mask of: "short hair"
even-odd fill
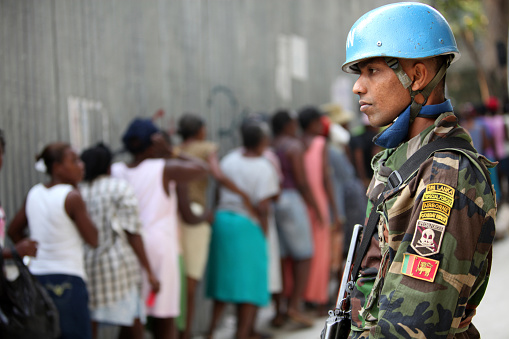
[[[196,136],[199,132],[201,128],[205,125],[204,119],[196,114],[192,113],[186,113],[179,119],[178,128],[178,133],[182,138],[184,140]]]
[[[450,58],[450,55],[441,55],[434,57],[431,59],[433,63],[435,74],[437,73],[444,64],[449,62]],[[443,77],[441,80],[437,85],[435,88],[436,91],[440,93],[445,94],[445,89],[446,75],[445,73]]]
[[[282,133],[284,129],[293,119],[293,118],[288,110],[277,110],[272,117],[271,121],[272,131],[274,136],[277,136]]]
[[[102,175],[108,174],[111,164],[113,156],[111,151],[104,143],[100,143],[95,146],[90,148],[89,148],[82,152],[81,159],[84,163],[85,167],[85,172],[84,181],[91,182],[97,178]]]
[[[304,108],[300,110],[298,114],[298,118],[299,124],[303,130],[306,130],[314,121],[319,120],[321,119],[322,113],[318,108],[311,106]]]
[[[52,167],[54,163],[61,163],[63,159],[65,151],[71,148],[70,144],[62,142],[54,142],[46,145],[40,154],[36,156],[36,161],[43,160],[46,168],[46,173],[52,175]]]
[[[250,150],[254,149],[259,146],[266,134],[262,126],[262,123],[251,120],[251,121],[246,122],[241,125],[241,132],[243,145],[246,149],[250,149]]]

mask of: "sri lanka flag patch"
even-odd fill
[[[433,282],[438,271],[439,261],[427,258],[412,254],[406,253],[405,252],[401,272],[403,274],[417,279],[426,281]]]

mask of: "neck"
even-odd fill
[[[432,118],[416,117],[414,121],[409,128],[408,138],[410,139],[421,133],[423,131],[434,124],[435,120],[436,119]],[[426,104],[424,107],[430,105],[437,105],[442,103],[446,101],[444,95],[438,95],[433,91],[431,95],[430,95]]]
[[[418,116],[410,126],[409,128],[408,139],[411,139],[419,134],[427,128],[433,125],[435,121],[434,119],[423,118]]]
[[[133,155],[133,158],[129,165],[131,167],[135,167],[141,163],[143,161],[149,158],[146,154],[142,153],[141,154],[137,154]]]
[[[45,186],[48,188],[55,186],[59,184],[66,184],[70,185],[75,186],[75,184],[68,182],[65,181],[58,177],[54,177],[52,176],[50,180]]]
[[[183,144],[187,144],[195,141],[199,141],[202,139],[196,136],[192,136],[194,137],[190,137],[184,140],[183,143]]]
[[[258,150],[250,149],[245,149],[243,153],[244,156],[247,157],[257,157],[261,156],[260,152],[256,151]]]

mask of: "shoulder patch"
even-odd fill
[[[433,282],[436,276],[440,262],[436,260],[431,259],[418,256],[413,254],[405,253],[402,266],[401,273],[416,279],[423,280],[429,282]]]
[[[420,220],[426,220],[439,223],[446,226],[454,203],[454,199],[455,189],[447,185],[438,183],[427,184],[423,199],[422,208],[419,217]]]
[[[419,255],[426,256],[430,256],[439,253],[441,245],[445,231],[445,226],[440,224],[428,221],[422,220],[417,220],[416,226],[412,241],[411,246]]]

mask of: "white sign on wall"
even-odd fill
[[[307,41],[303,38],[299,36],[293,35],[290,37],[291,59],[291,65],[292,77],[297,80],[304,81],[308,80],[308,52]]]
[[[109,142],[109,117],[101,102],[78,97],[68,96],[68,109],[69,131],[71,145],[78,150],[91,146],[92,142],[103,141],[107,143]]]
[[[292,98],[292,80],[307,81],[308,79],[308,47],[306,39],[295,35],[286,35],[282,34],[278,37],[276,74],[275,85],[278,95],[285,101],[290,101]]]

